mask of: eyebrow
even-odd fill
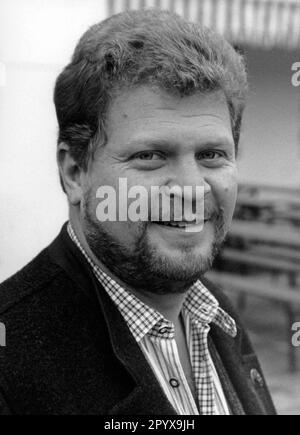
[[[135,139],[132,141],[128,142],[125,146],[125,148],[131,148],[144,146],[145,147],[153,148],[158,147],[170,149],[168,148],[174,148],[174,143],[169,140],[163,139]]]
[[[153,149],[157,148],[162,148],[166,150],[172,151],[182,146],[179,142],[167,140],[162,138],[160,139],[144,139],[135,139],[127,143],[124,148],[128,150],[131,148],[139,147],[147,147]],[[194,147],[204,148],[213,147],[211,148],[217,147],[221,147],[225,148],[234,146],[234,139],[230,140],[226,137],[211,139],[199,141],[195,141]]]

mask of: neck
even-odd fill
[[[162,294],[156,294],[149,292],[137,290],[131,287],[130,290],[134,295],[147,305],[153,308],[164,316],[164,318],[168,320],[174,324],[177,324],[180,314],[186,295],[185,293],[178,293]]]
[[[133,284],[129,285],[120,279],[117,275],[113,273],[96,256],[91,249],[87,241],[81,225],[80,219],[77,214],[71,212],[69,218],[72,227],[80,243],[87,254],[98,267],[113,279],[121,286],[136,296],[140,300],[147,305],[153,308],[174,324],[178,323],[181,310],[186,296],[186,292],[192,283],[177,282],[175,281],[165,283],[166,288],[170,289],[169,293],[161,294],[154,293],[141,288],[137,282],[136,286]],[[153,278],[153,287],[157,284]],[[162,285],[161,280],[158,285]]]

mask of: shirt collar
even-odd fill
[[[193,284],[188,293],[183,306],[183,311],[188,313],[195,324],[208,324],[213,323],[220,327],[223,331],[233,337],[236,337],[237,333],[237,328],[234,319],[221,308],[217,300],[208,289],[204,286],[199,279],[195,284]]]
[[[174,338],[174,325],[163,317],[159,312],[145,304],[134,295],[120,285],[100,268],[88,255],[80,243],[70,223],[67,228],[69,236],[84,256],[90,265],[95,275],[119,310],[124,318],[130,330],[137,342],[141,341],[147,334],[154,337]],[[182,309],[183,315],[188,314],[195,325],[200,325],[214,323],[230,336],[235,337],[237,333],[235,321],[220,307],[218,302],[208,289],[199,280],[189,289]]]

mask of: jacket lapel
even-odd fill
[[[100,302],[107,321],[112,345],[115,355],[127,370],[134,380],[136,384],[136,388],[123,400],[114,406],[110,411],[111,414],[146,414],[171,415],[176,413],[164,393],[146,359],[131,333],[126,323],[120,313],[113,304],[103,288],[99,285],[98,289],[101,300]]]
[[[261,368],[248,337],[242,326],[240,321],[235,311],[232,307],[228,299],[220,289],[215,286],[208,280],[202,279],[203,284],[210,290],[217,299],[224,310],[235,319],[237,327],[237,336],[232,338],[216,325],[212,324],[211,331],[211,335],[214,345],[218,352],[224,367],[234,388],[238,398],[243,407],[246,415],[275,415],[276,411],[263,376]],[[260,382],[256,382],[252,374],[257,372]]]
[[[107,413],[112,414],[137,415],[141,414],[148,415],[175,415],[176,413],[165,395],[139,346],[136,342],[121,314],[104,289],[95,277],[89,265],[84,257],[71,240],[67,233],[65,224],[61,233],[49,248],[50,254],[55,262],[61,266],[68,274],[75,284],[81,287],[84,292],[99,306],[99,314],[104,316],[105,321],[110,338],[111,345],[116,358],[120,361],[126,370],[129,376],[133,379],[136,386],[133,390],[128,392],[128,396],[124,398],[118,403]]]
[[[247,375],[247,368],[244,366],[243,359],[240,349],[240,342],[241,332],[239,331],[236,340],[230,337],[217,326],[213,325],[211,331],[212,340],[219,354],[224,367],[240,401],[247,416],[248,415],[262,415],[266,413],[262,404],[261,404],[254,387]]]

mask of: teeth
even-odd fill
[[[179,222],[170,222],[170,225],[174,227],[179,227],[183,226],[183,224]]]
[[[183,228],[185,228],[192,225],[195,225],[194,221],[193,223],[181,222],[161,222],[164,224],[162,225],[169,226]]]
[[[189,225],[186,223],[184,223],[178,222],[176,226],[178,226],[184,228]]]
[[[178,222],[170,221],[172,222],[166,221],[160,221],[156,223],[169,227],[178,228],[187,232],[191,232],[194,233],[199,232],[203,230],[204,222],[205,221],[198,222],[200,221],[186,222]]]

